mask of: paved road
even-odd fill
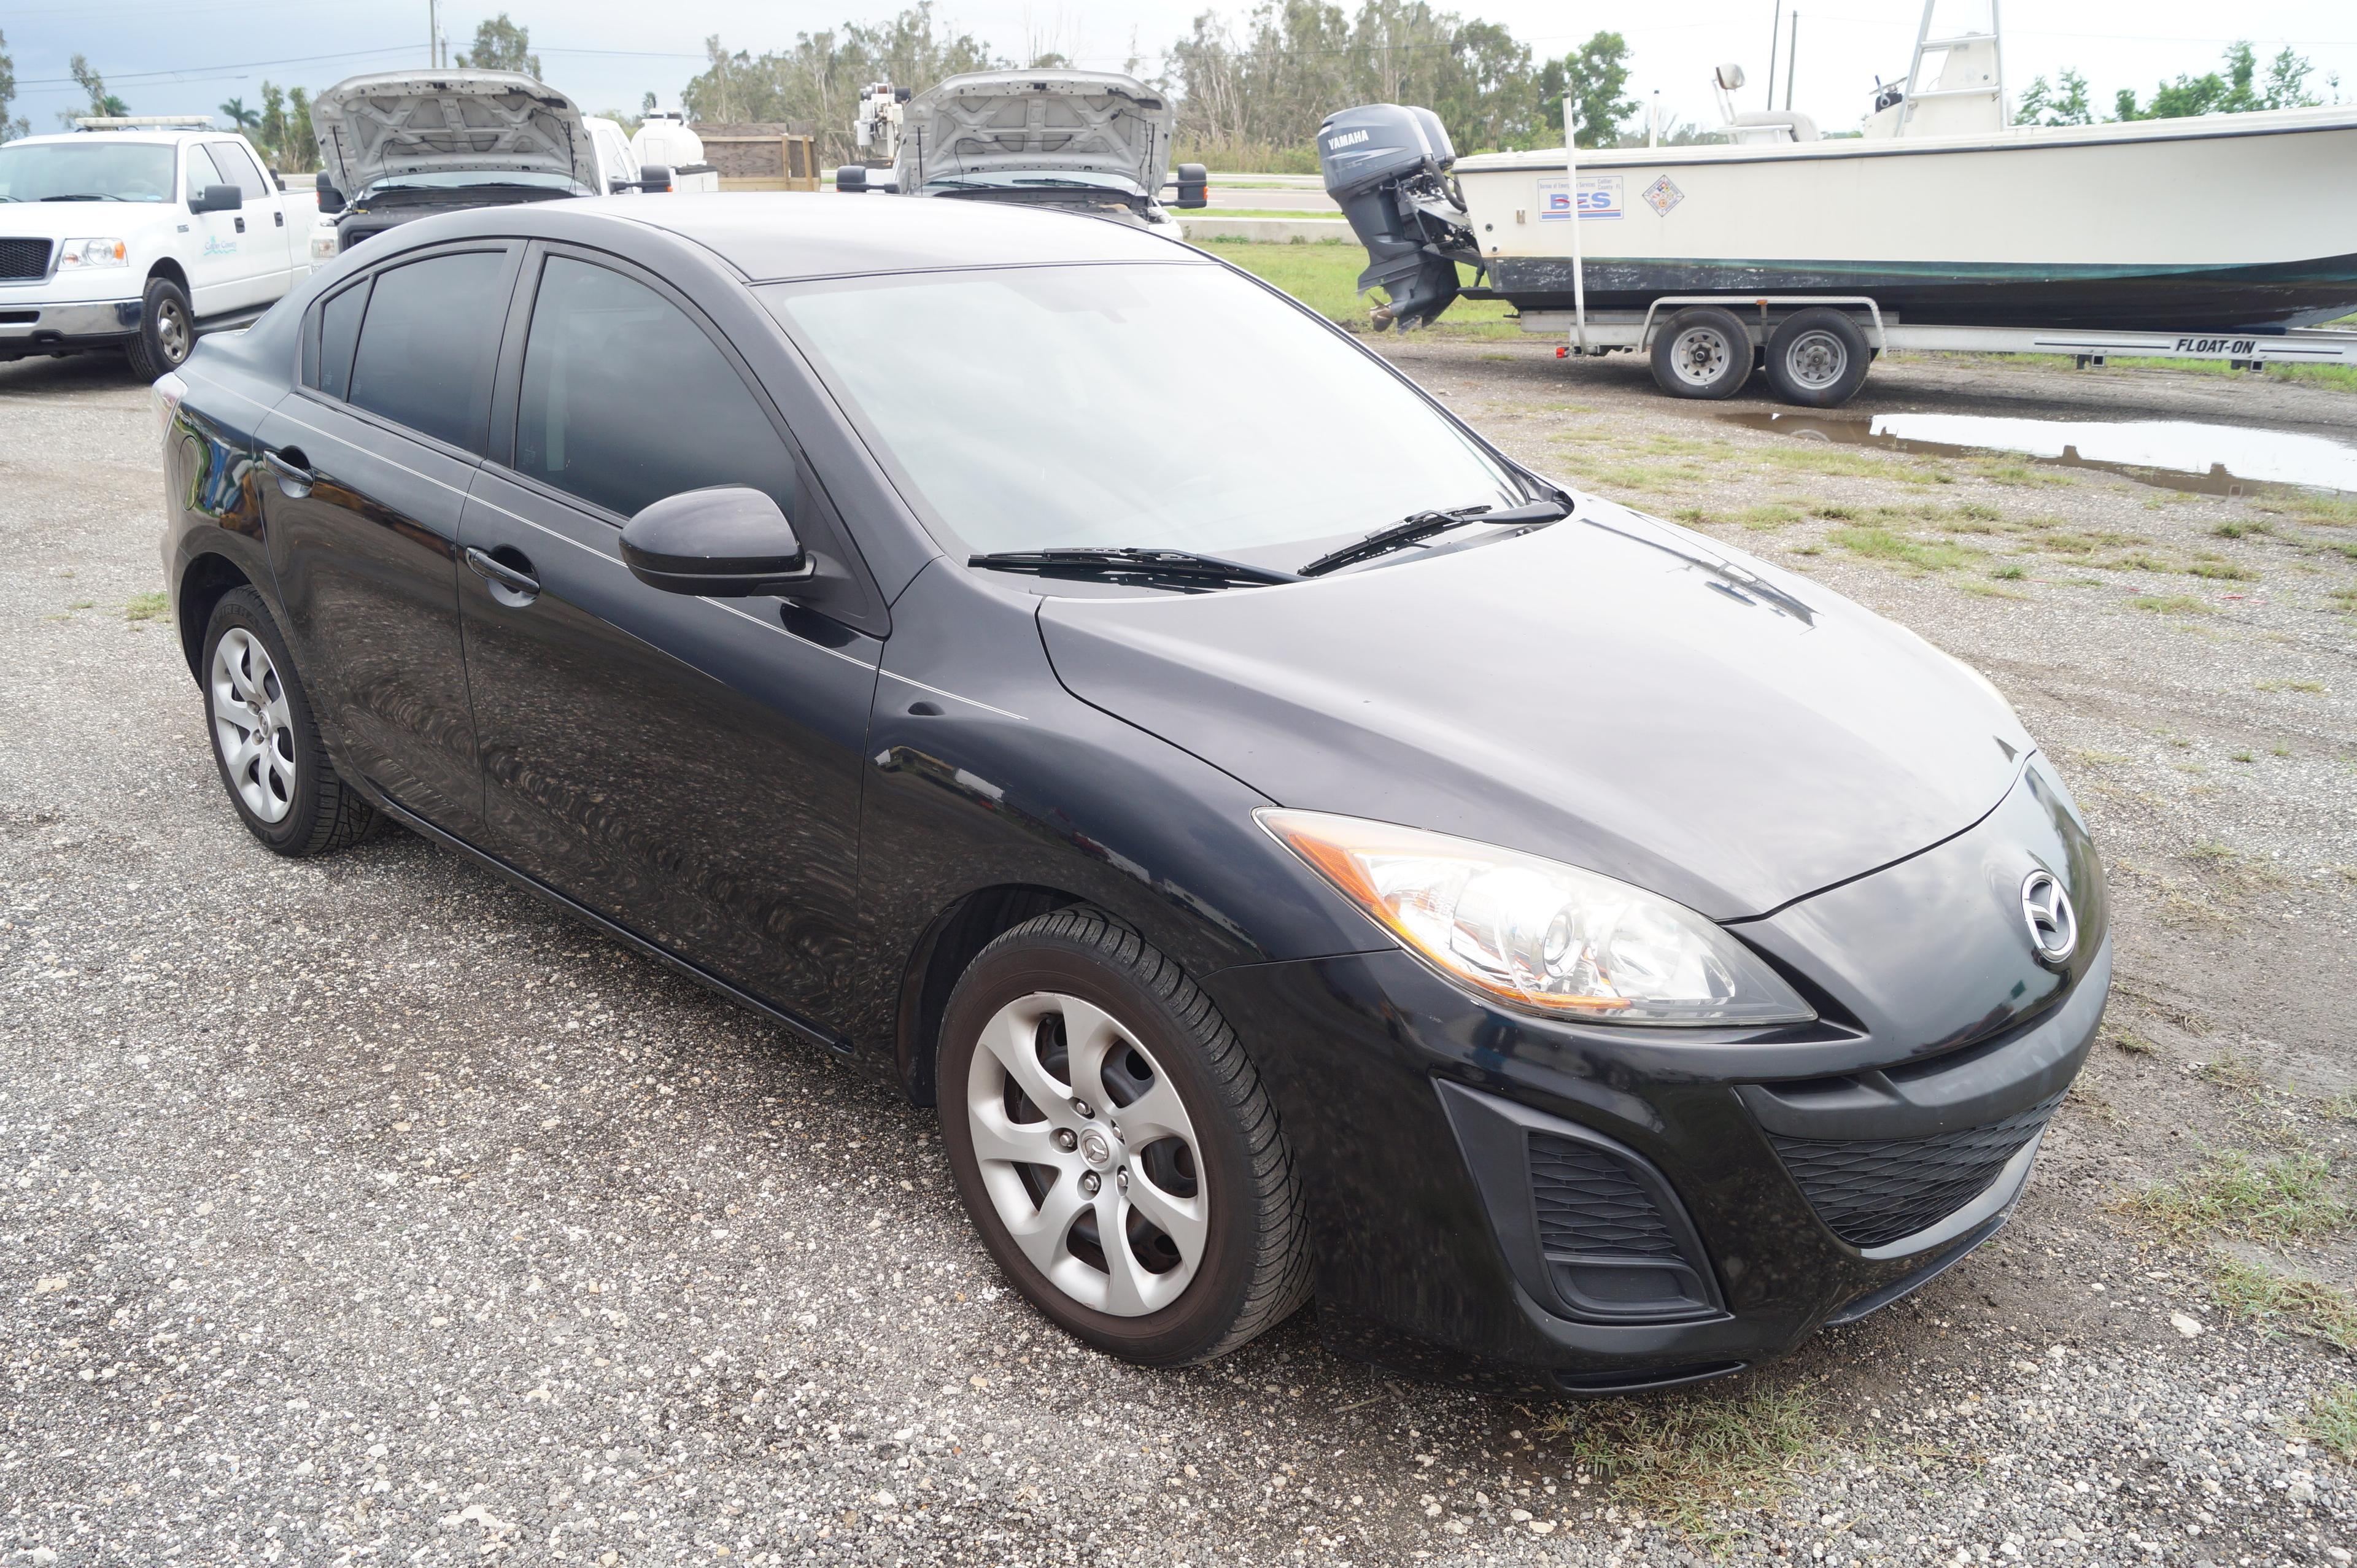
[[[1544,1410],[1410,1385],[1323,1354],[1307,1317],[1210,1369],[1145,1374],[1075,1349],[1002,1288],[951,1195],[930,1117],[444,853],[398,834],[338,857],[288,864],[250,842],[222,800],[173,628],[124,611],[157,584],[158,473],[145,393],[102,362],[0,368],[0,708],[13,719],[0,768],[0,1563],[1122,1563],[1680,1562],[1694,1550],[1608,1496],[1578,1434],[1542,1431]],[[1926,1294],[1735,1388],[1635,1410],[1709,1412],[1765,1390],[1818,1411],[1824,1472],[1731,1549],[1758,1561],[1948,1561],[1961,1549],[2072,1562],[2311,1560],[2346,1539],[2337,1473],[2286,1423],[2318,1385],[2312,1352],[2223,1329],[2181,1340],[2164,1310],[2195,1304],[2185,1267],[2091,1225],[2106,1146],[2090,1117],[2066,1115],[2020,1228]]]

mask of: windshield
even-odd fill
[[[168,145],[112,141],[94,137],[87,141],[18,144],[0,147],[0,199],[17,201],[85,199],[160,203],[173,199],[175,148]]]
[[[1406,384],[1302,310],[1221,265],[1140,263],[999,269],[771,286],[761,294],[812,355],[936,527],[969,553],[1071,546],[1138,545],[1254,557],[1293,567],[1318,553],[1312,542],[1356,536],[1419,510],[1519,504],[1527,498],[1510,471]]]

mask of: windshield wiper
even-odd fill
[[[1569,514],[1570,508],[1565,500],[1551,499],[1498,510],[1483,505],[1437,511],[1418,512],[1308,563],[1299,569],[1300,576],[1311,577],[1383,554],[1458,527],[1472,523],[1503,525],[1551,523]]]
[[[1266,585],[1301,581],[1299,575],[1182,550],[1120,545],[1116,547],[1066,547],[978,553],[969,557],[969,566],[1052,575],[1077,574],[1231,584]]]
[[[119,196],[106,193],[70,193],[45,197],[38,199],[44,202],[87,200],[117,201],[126,199]]]

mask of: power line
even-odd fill
[[[358,58],[364,56],[405,51],[414,47],[406,44],[310,56],[125,74],[105,78],[112,82],[159,81],[167,79],[207,80],[206,73],[221,74],[276,66]],[[18,83],[22,86],[70,86],[80,85],[73,77],[52,79],[34,79]]]

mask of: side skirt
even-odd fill
[[[791,1032],[802,1039],[845,1058],[855,1054],[851,1042],[773,1005],[647,940],[398,805],[372,786],[361,781],[355,786],[378,810],[429,841],[470,858],[624,946],[658,961]]]

